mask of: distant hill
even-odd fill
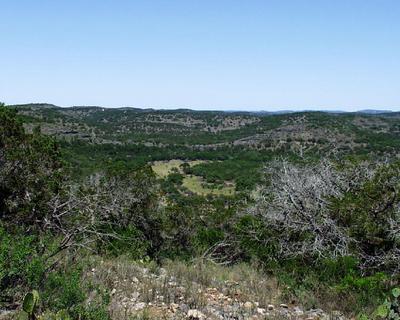
[[[60,107],[53,104],[45,103],[29,103],[27,104],[13,105],[10,107],[15,107],[21,109],[27,108],[34,109],[47,109],[60,108]]]
[[[82,109],[86,108],[91,109],[95,108],[100,109],[107,109],[131,111],[144,112],[209,112],[247,114],[267,115],[278,114],[289,114],[303,112],[312,112],[335,113],[350,113],[373,114],[379,114],[392,113],[395,112],[391,110],[371,109],[364,109],[353,112],[340,110],[311,110],[307,109],[301,110],[283,110],[271,111],[261,110],[257,111],[235,110],[195,110],[188,108],[165,109],[161,108],[149,108],[127,107],[115,107],[115,108],[99,106],[86,106],[86,105],[66,107],[60,107],[53,104],[47,103],[29,103],[25,104],[10,105],[11,107],[20,108],[50,108],[60,108],[69,109],[71,108]]]
[[[378,114],[391,113],[394,111],[388,110],[384,110],[368,109],[364,109],[366,110],[361,110],[357,111],[357,113],[372,114]]]
[[[331,149],[346,151],[365,150],[375,143],[374,148],[394,151],[400,143],[400,113],[383,110],[362,110],[358,112],[324,111],[295,111],[287,110],[278,112],[210,111],[196,111],[188,109],[164,110],[129,108],[106,108],[98,106],[87,106],[61,107],[45,103],[36,103],[10,106],[17,109],[24,120],[26,129],[32,130],[35,125],[40,125],[43,132],[64,139],[81,140],[99,144],[141,144],[161,146],[191,146],[197,148],[218,148],[231,145],[260,150],[310,150],[327,152]]]

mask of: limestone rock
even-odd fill
[[[187,314],[187,318],[189,319],[196,320],[201,320],[206,319],[205,315],[201,312],[196,309],[190,309]]]

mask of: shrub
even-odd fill
[[[55,311],[63,309],[72,310],[75,306],[84,302],[85,298],[85,293],[81,285],[81,269],[70,267],[67,269],[59,270],[50,274],[44,286],[43,295],[43,299],[45,307],[51,310]]]
[[[265,225],[264,221],[251,215],[245,215],[237,221],[234,227],[234,235],[238,242],[240,248],[243,254],[243,258],[247,260],[255,259],[261,261],[266,265],[270,265],[277,261],[277,257],[279,249],[278,244],[273,238],[270,233],[271,232],[267,225]],[[263,241],[263,245],[260,245],[260,241]]]
[[[391,164],[379,166],[373,176],[365,181],[357,188],[353,188],[339,197],[332,199],[331,215],[336,218],[342,227],[346,228],[350,237],[354,239],[353,246],[354,253],[360,256],[360,261],[364,269],[387,270],[398,273],[400,269],[400,162],[395,162]]]
[[[50,210],[48,202],[60,189],[63,181],[62,164],[57,143],[53,139],[41,135],[38,127],[32,135],[25,134],[22,125],[17,119],[15,113],[9,109],[0,105],[0,219],[4,222],[8,222],[12,225],[26,226],[26,230],[39,229],[45,224],[46,216]]]
[[[84,278],[83,273],[85,261],[75,262],[67,259],[59,269],[49,274],[47,279],[43,286],[41,295],[42,299],[42,309],[55,313],[63,310],[70,315],[72,319],[93,320],[107,320],[110,318],[107,311],[107,306],[109,302],[109,297],[107,293],[94,286]],[[90,301],[87,300],[89,295],[91,296]]]
[[[398,320],[400,317],[400,288],[393,288],[391,292],[390,297],[386,298],[385,302],[376,309],[375,314],[377,317],[387,319],[394,320]]]
[[[26,287],[34,288],[38,288],[45,274],[45,259],[39,253],[39,246],[38,237],[31,235],[26,236],[22,233],[19,235],[8,233],[0,224],[0,301],[11,303],[21,297]]]
[[[260,233],[260,227],[254,223],[245,228],[249,237],[261,247],[269,248],[273,244],[277,248],[275,258],[279,260],[298,258],[305,259],[312,264],[322,258],[335,259],[348,256],[354,256],[365,273],[381,270],[395,273],[399,271],[400,261],[400,167],[398,162],[386,165],[374,165],[363,163],[356,165],[345,164],[342,168],[327,161],[324,161],[316,165],[296,166],[287,162],[279,163],[269,168],[270,185],[264,187],[256,194],[255,205],[247,212],[265,226],[265,231]]]
[[[122,228],[113,228],[109,230],[110,234],[116,234],[112,237],[106,241],[99,241],[97,244],[97,248],[100,253],[106,254],[110,254],[114,256],[123,255],[125,254],[129,256],[134,259],[139,259],[146,255],[148,249],[150,245],[146,239],[142,232],[132,225],[127,226]],[[103,229],[102,232],[107,233],[107,229]]]
[[[197,232],[193,241],[197,252],[201,253],[205,251],[216,244],[224,239],[224,232],[221,230],[214,227],[207,228],[205,227],[201,227]]]

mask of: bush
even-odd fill
[[[201,253],[205,251],[216,244],[224,239],[224,232],[221,230],[216,228],[210,227],[211,228],[201,227],[197,232],[193,241],[194,243],[194,248],[195,246],[197,252]]]
[[[0,302],[12,303],[22,297],[26,287],[35,288],[39,287],[45,275],[45,259],[39,253],[39,244],[38,239],[35,235],[27,236],[20,234],[9,234],[0,224]]]
[[[78,263],[67,260],[63,266],[56,271],[51,273],[48,277],[45,283],[41,294],[42,300],[42,309],[56,313],[58,310],[64,310],[70,315],[72,319],[93,320],[107,320],[110,318],[106,307],[109,302],[109,297],[107,293],[94,286],[83,277],[83,263]],[[91,295],[90,304],[87,300],[90,293]],[[76,266],[71,266],[73,262]]]
[[[271,183],[260,190],[255,197],[255,204],[248,212],[259,223],[252,223],[242,228],[249,237],[253,237],[251,247],[258,246],[266,248],[273,246],[277,248],[275,259],[280,260],[299,258],[307,260],[311,264],[321,258],[335,259],[348,256],[354,256],[365,273],[374,273],[379,270],[395,273],[400,271],[400,166],[398,161],[388,165],[372,165],[364,163],[357,166],[346,164],[341,168],[333,163],[323,161],[317,165],[297,166],[286,162],[277,163],[269,168]],[[261,232],[260,223],[264,225],[266,230]]]
[[[62,163],[57,143],[52,139],[40,134],[40,129],[36,128],[32,135],[25,134],[22,125],[17,119],[15,113],[9,109],[0,105],[0,218],[4,223],[9,222],[11,226],[17,225],[24,226],[31,231],[35,228],[39,229],[45,224],[46,216],[50,210],[48,203],[52,197],[60,191],[63,180]]]
[[[383,273],[378,273],[367,276],[363,276],[358,267],[358,261],[352,257],[344,257],[342,258],[317,260],[313,265],[311,265],[299,259],[295,259],[281,262],[272,270],[278,277],[281,286],[285,289],[283,293],[287,300],[294,300],[308,308],[315,308],[318,306],[327,309],[338,309],[349,314],[355,315],[361,312],[371,313],[377,305],[378,306],[389,290],[391,277]]]
[[[277,256],[279,251],[277,242],[273,240],[270,234],[270,231],[267,225],[260,219],[251,215],[245,215],[237,221],[234,227],[234,237],[236,238],[243,255],[243,259],[250,260],[254,259],[263,262],[264,266],[270,265],[274,265],[277,260]],[[262,239],[270,239],[270,242],[265,242],[260,246],[260,239],[262,242]]]
[[[50,274],[44,286],[42,297],[44,306],[47,309],[54,311],[65,309],[71,312],[75,311],[74,308],[84,302],[85,298],[85,293],[81,283],[81,269],[70,266],[68,269],[59,270]]]
[[[374,314],[378,317],[381,318],[392,320],[398,320],[400,317],[400,288],[395,287],[391,291],[390,297],[386,298],[384,303],[377,308]]]
[[[115,234],[115,237],[111,237],[105,241],[99,241],[97,244],[97,248],[99,253],[108,254],[115,256],[122,255],[127,255],[134,259],[139,259],[146,255],[148,250],[149,250],[150,244],[146,239],[142,232],[132,225],[129,225],[123,228],[114,228],[109,230],[110,234]],[[107,233],[106,228],[103,232]]]
[[[360,256],[360,261],[364,269],[386,270],[397,273],[400,271],[400,168],[400,162],[395,162],[391,164],[379,166],[373,176],[365,181],[357,188],[353,188],[341,196],[332,199],[331,215],[338,220],[341,226],[347,230],[349,235],[354,239],[354,244],[352,249],[355,254]]]

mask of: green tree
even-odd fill
[[[341,226],[347,229],[350,236],[354,239],[355,244],[353,250],[360,255],[365,266],[379,268],[385,267],[391,270],[396,270],[400,261],[400,257],[399,253],[400,247],[400,213],[399,209],[400,201],[400,162],[397,161],[390,164],[380,165],[372,177],[364,182],[361,186],[351,189],[341,197],[332,199],[332,209],[331,214],[333,218],[338,220]]]
[[[52,139],[41,134],[39,128],[35,128],[32,134],[26,134],[21,122],[16,118],[16,113],[3,105],[0,105],[0,156],[0,219],[4,222],[13,225],[25,226],[27,230],[42,228],[46,222],[46,217],[50,209],[47,204],[51,198],[60,191],[64,175],[60,153],[57,143]]]

